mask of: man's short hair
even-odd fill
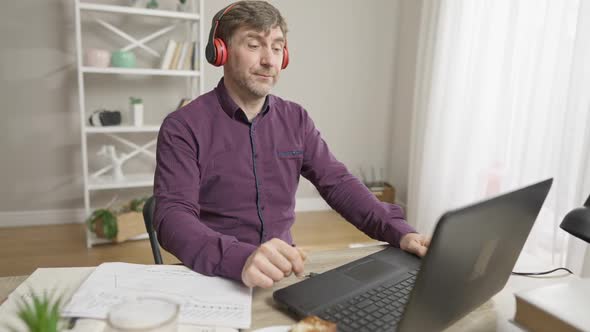
[[[276,27],[280,28],[285,38],[287,33],[287,24],[277,8],[265,1],[251,0],[246,1],[239,1],[221,18],[216,36],[220,38],[228,45],[231,43],[231,39],[236,30],[242,27],[246,27],[258,31],[267,32]]]

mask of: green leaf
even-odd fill
[[[30,301],[22,297],[17,304],[18,308],[17,315],[24,323],[30,332],[57,332],[59,328],[60,318],[61,297],[54,300],[51,300],[56,296],[49,295],[45,291],[42,296],[30,290],[31,297]],[[16,328],[10,327],[11,331],[16,331]]]
[[[103,232],[108,239],[112,239],[115,238],[118,232],[117,221],[116,217],[111,213],[103,215]]]
[[[130,204],[130,210],[133,211],[138,212],[142,212],[143,207],[148,198],[149,197],[143,197],[141,198],[137,198],[132,200]]]

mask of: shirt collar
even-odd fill
[[[215,90],[217,96],[221,106],[223,110],[226,114],[232,118],[235,118],[237,112],[242,111],[240,107],[236,104],[230,96],[224,83],[224,78],[222,77],[219,82]],[[264,103],[262,107],[262,115],[265,115],[269,111],[274,103],[272,95],[267,95]]]

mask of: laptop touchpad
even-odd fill
[[[342,273],[356,280],[365,282],[383,278],[389,276],[398,272],[405,272],[406,269],[380,261],[372,259],[370,259],[352,267]]]

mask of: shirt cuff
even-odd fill
[[[242,282],[241,274],[246,261],[251,254],[258,248],[254,245],[242,242],[235,242],[235,244],[230,247],[224,252],[223,257],[219,265],[219,269],[216,274],[220,276],[232,279],[237,281]]]
[[[391,232],[390,234],[392,234],[391,239],[392,240],[388,239],[388,242],[392,245],[399,248],[400,246],[401,239],[407,234],[412,233],[417,233],[417,232],[412,226],[408,224],[404,221],[398,221],[395,226],[395,232]]]
[[[403,212],[399,206],[394,204],[387,204],[388,209],[388,213],[386,219],[388,219],[387,225],[391,228],[386,231],[386,241],[395,247],[400,247],[400,242],[403,237],[404,236],[409,233],[417,233],[417,231],[410,225],[406,222],[405,217]]]

